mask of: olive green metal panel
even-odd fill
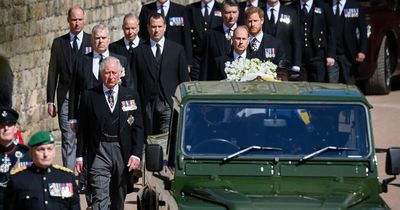
[[[273,173],[273,168],[271,165],[259,164],[223,164],[223,165],[212,163],[214,164],[208,163],[204,163],[198,162],[200,163],[186,163],[185,168],[185,175],[220,175],[243,176],[272,176],[274,172]]]

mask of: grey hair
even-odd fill
[[[104,31],[103,30],[107,32],[107,36],[109,37],[110,36],[108,27],[105,24],[101,23],[96,25],[92,28],[92,37],[94,37],[94,33],[95,34],[100,31]]]
[[[111,56],[109,56],[104,59],[103,60],[100,65],[99,69],[100,73],[100,75],[103,75],[103,71],[104,73],[106,63],[112,62],[116,63],[118,67],[118,71],[120,76],[120,78],[123,70],[123,68],[118,58]]]
[[[123,19],[123,25],[124,25],[126,20],[132,18],[136,21],[139,26],[139,20],[137,16],[131,13],[129,13],[125,15]]]

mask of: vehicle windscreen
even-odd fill
[[[239,103],[235,102],[229,103],[192,102],[187,104],[184,110],[183,137],[181,147],[185,154],[189,156],[225,157],[234,153],[239,152],[238,158],[250,158],[303,157],[319,150],[318,157],[341,158],[359,158],[367,156],[370,150],[369,130],[367,122],[367,108],[361,104],[322,104],[310,103],[306,104],[296,103]],[[328,148],[346,148],[344,149],[332,149]]]

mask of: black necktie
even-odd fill
[[[270,16],[271,14],[270,19],[270,23],[273,25],[275,25],[275,19],[274,12],[274,8],[271,8],[270,11]]]
[[[308,14],[307,6],[308,5],[304,3],[302,9],[302,10],[305,16],[306,15]]]
[[[77,40],[77,37],[75,34],[73,42],[73,50],[76,55],[79,49],[78,48]]]
[[[133,52],[133,46],[132,48],[133,42],[131,42],[133,41],[129,42],[129,49],[128,50],[131,55]]]
[[[99,54],[100,58],[99,59],[99,67],[100,65],[103,60],[103,55],[101,54]]]
[[[112,109],[114,107],[114,103],[113,90],[108,90],[110,91],[106,91],[108,92],[108,96],[107,99],[110,106]]]
[[[208,7],[206,3],[204,6],[204,17],[205,21],[209,22],[209,16]]]
[[[335,14],[338,18],[340,15],[340,0],[337,0],[336,3],[336,10]]]
[[[160,46],[157,42],[156,47],[156,52],[155,57],[157,62],[160,63],[161,59],[161,51]]]
[[[253,53],[257,51],[258,49],[257,48],[257,44],[258,40],[254,37],[251,42],[251,52]]]
[[[163,7],[165,6],[161,5],[160,6],[160,13],[164,18],[165,16],[165,15]]]

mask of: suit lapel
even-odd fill
[[[116,108],[117,106],[119,109],[119,123],[120,133],[121,133],[123,129],[126,124],[126,123],[128,116],[129,111],[123,111],[122,108],[122,101],[129,100],[127,97],[127,93],[123,87],[119,86],[119,90],[118,97],[116,104]]]
[[[100,122],[103,124],[102,118],[103,119],[105,114],[110,113],[110,110],[103,91],[102,85],[100,85],[96,87],[96,93],[94,97],[92,107],[93,105],[94,112],[99,122]]]
[[[64,58],[65,58],[66,64],[70,73],[72,73],[72,66],[71,68],[72,62],[72,48],[69,41],[69,33],[65,35],[64,36],[63,42],[62,44],[63,50],[62,50]]]
[[[149,71],[149,73],[154,80],[156,77],[156,72],[154,71],[158,70],[155,68],[156,62],[155,58],[151,50],[150,43],[150,41],[147,42],[149,43],[144,44],[142,47],[144,58],[143,58],[145,61]]]

